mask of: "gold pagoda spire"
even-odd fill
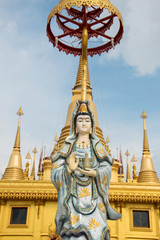
[[[159,182],[156,172],[155,172],[152,160],[152,156],[151,158],[149,147],[147,135],[146,125],[145,118],[146,120],[147,116],[144,110],[143,109],[143,112],[141,116],[142,119],[143,117],[144,138],[143,136],[143,151],[142,155],[141,166],[138,178],[138,182]]]
[[[2,179],[15,180],[23,180],[24,178],[24,176],[22,168],[22,163],[20,151],[20,119],[23,114],[21,107],[17,113],[18,117],[19,115],[18,123],[17,132],[13,149],[8,165],[2,177]]]
[[[82,85],[82,54],[79,59],[79,64],[77,76],[75,86],[74,85],[73,90],[80,89]],[[89,68],[88,65],[88,58],[87,60],[87,75],[86,73],[87,77],[86,81],[87,85],[87,90],[89,89],[93,89],[92,88],[90,84]]]
[[[134,154],[131,160],[131,162],[137,162],[135,155]]]
[[[129,162],[128,157],[130,154],[128,150],[128,148],[125,154],[127,157],[127,165],[126,178],[126,182],[130,182],[131,180],[130,171],[129,166]]]
[[[143,146],[143,154],[150,154],[149,146],[148,141],[146,128],[146,124],[145,120],[148,116],[146,114],[144,110],[143,111],[143,112],[141,116],[142,119],[143,117],[143,123],[144,131]]]
[[[109,136],[107,136],[106,143],[107,144],[111,143],[110,142]]]
[[[32,169],[30,177],[30,180],[35,180],[35,156],[37,152],[36,146],[33,151],[34,155]]]
[[[57,133],[54,139],[54,140],[57,144],[58,140]]]
[[[88,58],[87,54],[88,42],[88,30],[86,26],[83,27],[82,36],[82,82],[81,95],[81,99],[82,101],[86,101],[87,89],[87,66]],[[85,5],[85,16],[87,12],[87,7]]]
[[[71,103],[70,104],[68,108],[68,114],[67,112],[66,122],[64,127],[61,132],[58,142],[58,146],[61,146],[64,142],[66,138],[67,137],[69,136],[70,128],[70,122],[73,111],[76,105],[77,100],[81,100],[81,96],[82,80],[82,56],[80,56],[79,64],[76,82],[72,90],[72,94],[73,94]],[[90,84],[89,72],[88,65],[88,61],[87,61],[86,80],[87,89],[86,90],[86,101],[87,99],[90,103],[91,108],[94,114],[96,126],[96,134],[104,146],[105,144],[105,142],[104,137],[102,131],[99,126],[98,120],[97,111],[96,107],[93,101],[92,92],[92,88]],[[53,154],[54,150],[52,153]]]

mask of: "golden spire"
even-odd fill
[[[31,160],[30,167],[29,175],[30,173],[31,175],[32,168],[31,170],[32,164],[32,159],[30,153],[28,152],[25,158],[26,159]],[[25,176],[24,175],[24,177],[25,177]]]
[[[106,144],[109,144],[110,142],[110,140],[108,136],[107,135]]]
[[[143,118],[144,133],[143,144],[143,153],[147,154],[151,154],[150,153],[148,141],[146,127],[145,119],[148,117],[143,109],[143,112],[141,116],[141,118]]]
[[[24,172],[24,176],[25,180],[26,180],[30,179],[28,178],[29,172],[29,162],[27,160],[26,167]]]
[[[152,160],[152,156],[151,158],[149,147],[147,135],[146,125],[145,118],[146,120],[147,116],[144,110],[143,109],[143,112],[141,116],[142,119],[143,117],[144,138],[143,136],[143,150],[141,163],[141,167],[138,178],[138,182],[159,182],[156,172],[155,172]]]
[[[16,180],[23,180],[24,178],[24,176],[22,168],[22,163],[20,151],[20,119],[23,114],[21,107],[17,113],[18,117],[19,115],[18,123],[17,132],[13,149],[8,165],[5,171],[3,177],[2,175],[2,179],[6,179],[11,180],[9,179]]]
[[[58,140],[57,133],[54,139],[54,140],[57,144]]]
[[[25,158],[27,159],[31,159],[30,153],[28,152]]]
[[[79,65],[77,75],[75,86],[74,85],[73,90],[80,89],[82,85],[82,56],[80,56],[79,63]],[[89,67],[88,69],[88,58],[87,61],[87,77],[86,81],[87,85],[87,89],[92,89],[91,85],[90,84]]]
[[[133,157],[131,161],[132,162],[137,162],[135,155],[133,155]]]
[[[129,167],[129,163],[128,156],[131,154],[128,152],[128,148],[125,154],[127,157],[127,166],[126,177],[126,181],[129,182],[131,181],[131,179]]]
[[[36,146],[33,151],[34,155],[32,169],[30,177],[30,180],[35,180],[35,156],[37,152]]]
[[[88,30],[86,26],[83,27],[82,38],[82,84],[81,95],[81,99],[82,101],[86,101],[87,99],[86,100],[87,90],[87,70],[88,56],[87,52],[89,51],[87,51],[88,45]],[[85,11],[87,12],[86,8],[85,6]]]

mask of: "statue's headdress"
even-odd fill
[[[79,113],[86,113],[87,115],[88,111],[86,103],[82,102],[80,105],[78,112]]]

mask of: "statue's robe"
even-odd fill
[[[52,157],[52,164],[51,179],[58,192],[58,207],[55,221],[56,225],[56,231],[62,238],[62,240],[77,240],[75,239],[84,240],[110,240],[110,234],[107,225],[107,219],[114,220],[121,218],[121,214],[117,213],[109,204],[108,193],[110,183],[112,160],[99,140],[96,136],[92,135],[91,138],[91,145],[90,149],[76,149],[75,143],[76,139],[75,136],[68,137],[58,152]],[[96,170],[96,178],[84,176],[77,170],[73,173],[69,173],[67,166],[67,159],[74,150],[76,150],[78,155],[82,155],[89,152],[90,164],[92,169]],[[83,170],[83,158],[80,158],[79,165]]]

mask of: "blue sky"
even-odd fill
[[[59,134],[64,125],[68,106],[71,101],[71,90],[75,83],[78,66],[78,58],[61,53],[49,43],[46,33],[46,26],[48,14],[58,2],[57,0],[0,0],[0,107],[1,111],[0,124],[0,139],[1,149],[0,153],[1,169],[1,175],[7,166],[14,142],[17,126],[18,119],[16,113],[21,105],[24,115],[22,116],[21,133],[21,150],[23,165],[25,165],[25,156],[29,150],[30,154],[36,145],[38,152],[36,160],[38,161],[42,145],[46,145],[46,155],[49,155],[53,148],[54,144],[54,135]],[[159,92],[160,86],[160,26],[159,28],[160,18],[159,14],[160,6],[159,0],[154,0],[154,5],[152,0],[112,0],[111,2],[119,9],[123,16],[125,32],[120,44],[108,54],[103,54],[89,59],[89,65],[91,84],[93,88],[93,97],[97,108],[100,126],[103,131],[105,137],[109,136],[110,140],[110,146],[113,157],[117,157],[117,147],[119,150],[121,145],[124,164],[126,160],[125,152],[128,147],[130,154],[130,160],[135,153],[137,160],[137,170],[139,170],[142,153],[143,135],[143,122],[140,116],[144,108],[149,117],[146,120],[149,143],[152,157],[155,169],[160,177],[159,157],[160,155],[160,127],[159,123],[160,115],[160,96]]]

